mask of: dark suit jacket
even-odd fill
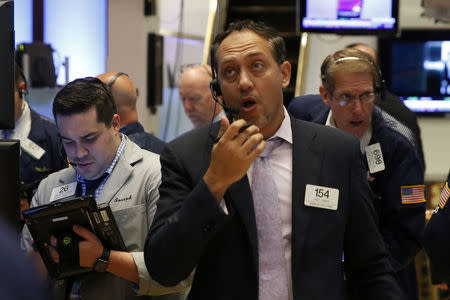
[[[39,182],[50,174],[68,166],[64,159],[65,155],[59,151],[58,131],[54,122],[40,115],[33,110],[31,110],[31,129],[28,138],[45,150],[45,153],[38,161],[24,151],[22,151],[20,159],[20,174],[21,180],[25,185],[23,188],[27,191],[27,195],[31,201],[34,190],[37,189]]]
[[[450,284],[450,254],[450,209],[449,194],[448,194],[450,183],[450,171],[449,174],[440,196],[440,206],[435,211],[435,212],[429,221],[424,231],[424,240],[423,238],[424,248],[428,255],[430,263],[431,278],[433,283],[445,283]]]
[[[377,97],[375,104],[393,116],[409,128],[413,133],[416,139],[417,144],[418,148],[419,157],[425,168],[425,163],[424,159],[420,129],[418,125],[416,114],[409,109],[398,96],[392,93],[385,88],[381,89],[381,97]]]
[[[360,156],[358,140],[346,133],[319,125],[292,119],[293,141],[292,240],[292,274],[294,299],[359,299],[354,295],[359,293],[362,299],[402,299],[401,292],[392,277],[392,271],[382,239],[376,227],[375,213],[371,201],[365,173]],[[146,264],[152,277],[164,285],[172,285],[185,278],[195,269],[195,275],[189,299],[258,299],[258,255],[256,229],[252,197],[247,176],[230,186],[224,197],[229,213],[225,214],[202,179],[209,165],[211,149],[220,125],[216,122],[211,130],[206,127],[186,134],[168,144],[161,155],[162,171],[162,181],[156,215],[146,242],[145,253]],[[311,184],[332,187],[339,190],[339,205],[336,211],[304,206],[305,184]],[[345,266],[347,281],[343,281],[342,252],[346,253]]]
[[[17,233],[14,229],[9,227],[11,225],[4,223],[3,217],[0,217],[0,246],[0,250],[2,254],[0,257],[0,264],[2,267],[2,271],[0,275],[0,294],[2,299],[15,300],[24,300],[28,299],[41,300],[52,300],[50,284],[47,284],[39,274],[35,266],[35,262],[20,249],[17,237]]]
[[[149,133],[145,132],[143,126],[139,122],[135,122],[126,125],[120,128],[120,132],[126,135],[141,148],[152,152],[158,154],[160,154],[165,145],[163,141]]]

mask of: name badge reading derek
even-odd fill
[[[315,185],[307,184],[305,194],[305,202],[304,202],[306,206],[321,208],[332,210],[337,210],[338,205],[339,193],[338,189]]]
[[[74,195],[76,191],[77,182],[74,182],[67,184],[53,188],[50,198],[50,202],[51,202],[68,197]]]
[[[372,174],[385,170],[385,166],[382,152],[381,148],[380,143],[376,143],[368,146],[365,148],[366,156],[369,168],[369,172]]]

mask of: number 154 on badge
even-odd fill
[[[337,210],[338,204],[339,194],[339,190],[334,188],[327,187],[307,184],[305,194],[305,205],[308,206],[326,209],[333,210]]]

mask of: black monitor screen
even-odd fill
[[[421,113],[445,113],[450,112],[450,31],[428,31],[411,30],[409,31],[403,31],[401,37],[393,39],[379,39],[379,47],[381,64],[388,89],[402,98],[407,106],[413,111]]]
[[[10,224],[19,229],[19,193],[20,183],[19,179],[20,159],[20,144],[19,140],[1,140],[0,145],[0,216],[7,220]]]
[[[398,0],[298,0],[300,9],[300,31],[307,32],[340,33],[338,34],[393,34],[397,31],[398,25]]]
[[[0,1],[0,108],[0,129],[10,129],[14,128],[14,51],[13,6],[13,1]]]

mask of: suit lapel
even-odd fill
[[[252,195],[247,175],[245,176],[230,186],[224,196],[225,201],[230,214],[238,214],[246,230],[252,250],[253,258],[253,263],[256,272],[258,269],[258,255],[256,223],[255,218]],[[211,150],[220,128],[220,122],[213,124],[212,128],[209,132],[210,136],[210,140],[208,146],[210,150]]]
[[[245,228],[248,235],[249,240],[251,247],[253,259],[253,263],[256,272],[258,269],[258,249],[256,224],[253,201],[252,195],[247,175],[245,176],[230,186],[225,195],[225,201],[230,202],[232,204],[227,206],[235,209],[237,214],[240,216]]]
[[[300,121],[291,117],[293,138],[293,163],[292,186],[292,239],[291,243],[292,255],[292,270],[299,266],[299,262],[310,219],[310,215],[305,208],[304,201],[306,184],[319,184],[321,166],[323,153],[321,149],[317,146],[316,136],[316,132],[307,126],[306,122]],[[293,282],[297,282],[295,276],[296,272],[293,272]]]
[[[122,187],[128,179],[131,174],[133,169],[132,164],[143,157],[137,156],[133,149],[130,145],[130,140],[128,140],[124,152],[118,161],[113,171],[103,187],[102,191],[97,199],[97,203],[108,203],[116,194]]]

